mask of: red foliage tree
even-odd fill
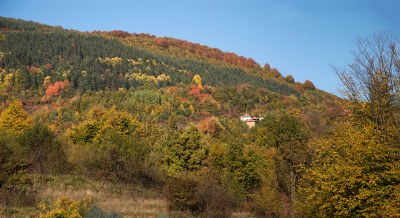
[[[220,50],[215,48],[211,48],[195,43],[190,42],[183,40],[176,39],[168,37],[156,37],[151,35],[145,34],[132,34],[130,35],[142,39],[135,42],[135,39],[132,39],[135,44],[139,41],[145,40],[151,42],[147,44],[149,44],[151,49],[160,50],[167,50],[172,47],[174,48],[178,48],[179,51],[182,52],[181,54],[185,55],[190,53],[196,56],[206,57],[211,60],[221,61],[238,66],[248,68],[260,68],[260,65],[252,59],[243,57],[238,55],[234,53],[224,52]],[[141,43],[140,46],[144,46]],[[110,35],[110,33],[107,34]]]
[[[287,82],[292,83],[296,82],[295,81],[294,77],[291,75],[289,75],[284,78]]]
[[[35,66],[31,66],[29,69],[29,72],[37,72],[38,70],[39,69]]]
[[[283,98],[281,102],[285,105],[287,106],[292,104],[293,103],[292,99],[288,96],[287,96],[283,97]]]
[[[316,88],[312,82],[308,80],[306,80],[303,85],[304,89],[313,90],[317,89]]]
[[[203,105],[209,102],[214,105],[219,110],[221,110],[222,107],[221,107],[220,103],[219,103],[215,100],[211,94],[207,93],[203,93],[201,92],[205,89],[204,88],[196,86],[197,85],[192,84],[190,87],[189,95],[191,95],[197,98],[200,103],[201,104]],[[208,87],[208,90],[213,90],[212,88]]]
[[[44,65],[48,70],[52,69],[52,64],[48,63]]]
[[[128,32],[120,30],[114,30],[109,33],[109,34],[114,37],[125,38],[130,36],[130,34]]]
[[[60,91],[62,91],[69,87],[70,83],[67,79],[63,81],[58,81],[53,84],[48,86],[45,92],[46,94],[44,98],[41,100],[46,101],[50,99],[50,98],[54,96],[58,96],[60,93]]]
[[[189,96],[190,95],[194,95],[192,96],[200,97],[202,89],[202,88],[199,87],[193,84],[190,86]]]
[[[296,83],[295,86],[295,88],[298,92],[303,93],[304,91],[303,85],[300,83]]]

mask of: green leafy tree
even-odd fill
[[[23,150],[23,156],[30,162],[31,166],[30,168],[35,172],[40,173],[61,173],[67,171],[68,166],[64,149],[62,145],[56,138],[55,134],[49,129],[47,125],[43,124],[39,121],[35,121],[34,125],[30,128],[26,130],[18,137],[18,141]]]
[[[260,175],[257,171],[257,161],[258,159],[256,155],[254,155],[254,151],[252,151],[245,153],[242,145],[238,144],[232,144],[229,149],[228,156],[229,163],[228,166],[229,171],[233,179],[235,185],[236,191],[239,195],[245,199],[248,199],[251,194],[258,188],[259,188],[261,183],[261,179]]]
[[[200,169],[205,166],[206,160],[208,156],[208,148],[203,141],[201,132],[194,126],[190,126],[186,127],[182,133],[178,135],[173,135],[168,137],[161,141],[165,150],[165,156],[164,154],[163,164],[166,169],[168,175],[175,175],[180,172],[184,171],[187,172],[191,172],[196,171]]]
[[[12,136],[2,133],[0,136],[0,200],[1,198],[0,204],[5,205],[14,205],[20,203],[24,201],[18,202],[19,198],[24,199],[29,199],[26,190],[28,188],[32,185],[32,181],[30,176],[26,172],[29,166],[25,161],[20,159],[16,156],[14,151],[9,146],[14,143],[12,137]]]
[[[78,143],[80,142],[89,143],[93,142],[93,140],[97,135],[100,129],[97,123],[89,121],[82,123],[79,126],[72,130],[71,131],[69,134],[69,138],[71,139],[73,143]]]
[[[115,107],[108,110],[101,106],[95,106],[90,109],[88,113],[89,117],[88,119],[80,124],[69,132],[69,137],[73,143],[78,143],[82,142],[84,143],[101,142],[108,139],[104,139],[105,133],[109,129],[114,129],[126,136],[132,136],[138,126],[138,121],[130,114],[126,112],[117,111]]]
[[[68,135],[70,139],[70,146],[69,153],[70,161],[80,167],[88,173],[92,175],[111,179],[115,179],[126,182],[132,182],[136,181],[138,175],[149,176],[145,165],[150,149],[147,142],[141,138],[143,132],[139,130],[139,123],[131,114],[121,111],[117,111],[115,107],[108,109],[101,106],[93,106],[88,113],[88,119],[69,131]]]
[[[285,114],[279,115],[281,116],[271,115],[264,118],[257,127],[252,130],[252,135],[253,139],[258,146],[277,149],[277,155],[274,156],[277,169],[279,184],[283,191],[291,196],[292,201],[294,200],[295,196],[296,183],[298,179],[297,169],[302,165],[310,162],[311,151],[307,144],[310,138],[310,133],[305,124],[303,123],[297,118],[291,115]]]
[[[248,145],[245,149],[246,152],[251,154],[255,156],[256,164],[256,171],[259,176],[260,180],[260,184],[258,189],[252,193],[251,198],[254,203],[254,208],[257,212],[266,216],[271,216],[286,217],[290,214],[285,213],[284,207],[285,208],[284,202],[280,199],[280,188],[279,188],[277,171],[275,161],[275,155],[277,155],[277,148],[270,148],[262,147],[254,145]]]

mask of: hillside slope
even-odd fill
[[[28,23],[21,21],[2,18],[0,25],[2,36],[0,47],[3,54],[2,62],[3,68],[39,68],[48,65],[53,69],[67,71],[67,74],[53,75],[53,81],[67,79],[71,82],[73,88],[81,87],[90,90],[109,88],[115,90],[121,87],[128,88],[135,87],[135,79],[131,78],[133,73],[150,75],[156,77],[164,73],[171,77],[168,84],[189,83],[194,74],[199,74],[207,85],[231,85],[246,83],[259,87],[264,87],[283,94],[295,94],[296,90],[285,82],[255,76],[234,65],[225,66],[213,64],[206,61],[192,58],[185,58],[165,55],[165,52],[156,53],[138,47],[135,43],[128,45],[119,40],[96,36],[99,34],[80,33],[76,31],[70,31],[59,28],[54,28],[43,25]],[[24,88],[33,88],[42,81],[32,81],[37,84],[24,84]],[[115,58],[114,62],[101,60],[106,58]],[[88,75],[82,76],[82,71],[86,71]],[[23,70],[23,74],[30,70]],[[79,84],[80,80],[85,85]],[[187,50],[182,49],[183,53]],[[243,58],[238,59],[248,60]]]
[[[301,174],[293,170],[309,164],[314,148],[308,143],[313,139],[330,133],[331,123],[348,113],[341,104],[343,100],[317,89],[311,82],[297,83],[292,76],[282,77],[278,70],[266,66],[262,68],[251,59],[181,40],[115,31],[107,32],[81,32],[26,21],[0,17],[0,144],[1,170],[12,173],[12,180],[0,184],[5,215],[14,207],[19,211],[34,211],[42,215],[54,213],[62,209],[57,206],[60,202],[67,202],[81,214],[86,214],[92,205],[66,191],[67,199],[45,193],[46,187],[54,189],[51,182],[41,181],[36,178],[61,179],[77,178],[84,188],[89,181],[107,182],[112,187],[139,187],[143,193],[156,193],[150,197],[162,201],[162,206],[151,214],[170,214],[181,214],[175,211],[189,211],[209,217],[224,217],[234,214],[241,214],[286,217],[293,214],[295,181]],[[251,129],[238,118],[246,113],[262,118]],[[103,194],[96,194],[93,201],[109,210]],[[128,188],[124,195],[138,194]],[[131,202],[142,199],[145,194],[139,198],[132,197]]]

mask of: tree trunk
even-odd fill
[[[294,203],[295,199],[295,190],[296,176],[293,168],[291,168],[290,173],[290,193],[292,205]]]

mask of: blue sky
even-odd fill
[[[292,74],[299,83],[309,78],[319,88],[332,93],[339,94],[340,82],[330,66],[346,67],[352,60],[351,51],[355,49],[354,43],[355,37],[362,37],[371,36],[378,31],[389,31],[400,37],[400,0],[247,0],[179,0],[135,1],[112,0],[108,1],[98,0],[67,0],[63,1],[49,0],[0,0],[0,16],[18,18],[53,25],[60,25],[68,29],[74,29],[83,31],[119,29],[134,33],[148,33],[158,36],[167,36],[187,40],[252,58],[262,65],[268,63],[279,70],[284,75]]]

